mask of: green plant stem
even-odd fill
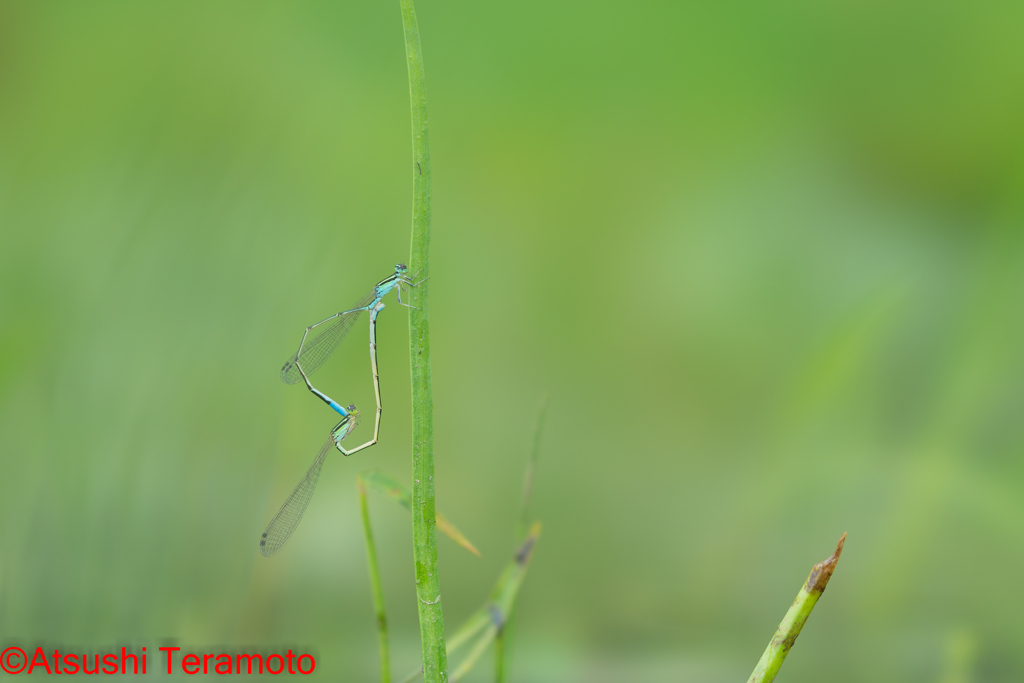
[[[534,494],[534,474],[537,469],[537,461],[541,454],[541,435],[544,431],[544,420],[548,413],[548,393],[541,396],[541,403],[537,411],[537,421],[534,428],[534,439],[531,443],[529,458],[526,462],[526,475],[523,480],[522,491],[522,508],[519,513],[519,523],[516,529],[516,543],[521,543],[526,537],[526,530],[529,524],[529,504]],[[512,655],[512,644],[515,632],[515,611],[514,607],[509,610],[508,618],[495,640],[495,681],[502,683],[509,677],[509,660]]]
[[[535,470],[539,455],[540,442],[547,410],[547,393],[542,398],[538,409],[533,436],[530,457],[528,461],[524,482],[522,505],[521,512],[516,534],[516,543],[520,542],[525,538],[529,525],[529,513],[532,496],[533,480]]]
[[[367,490],[361,475],[357,479],[357,486],[360,502],[360,507],[366,544],[367,559],[374,606],[377,618],[381,679],[382,683],[390,683],[390,674],[387,620],[374,540],[369,515]]]
[[[747,683],[771,683],[775,678],[780,668],[816,603],[824,591],[842,552],[846,536],[845,532],[838,543],[836,550],[830,557],[814,566],[807,580],[789,609],[750,677]]]
[[[505,683],[507,670],[505,652],[505,647],[506,641],[504,628],[496,634],[494,643],[495,659],[495,683]]]
[[[411,112],[413,152],[413,200],[410,269],[423,282],[413,290],[410,312],[410,343],[412,406],[413,535],[415,576],[420,628],[422,658],[425,683],[436,683],[447,680],[447,660],[444,635],[444,625],[437,562],[433,450],[432,396],[429,336],[429,251],[431,214],[430,205],[430,162],[423,61],[419,30],[412,0],[400,0],[408,71]]]
[[[522,543],[526,536],[529,524],[534,475],[539,456],[540,443],[547,411],[547,394],[543,394],[538,409],[529,457],[525,474],[521,512],[516,534],[516,543]],[[516,613],[513,605],[510,609],[505,623],[495,637],[495,682],[502,683],[507,680],[509,673],[512,644],[514,640]]]

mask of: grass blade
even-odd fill
[[[533,481],[539,456],[540,442],[546,416],[548,394],[544,394],[541,399],[537,414],[530,456],[528,460],[524,481],[523,495],[520,518],[517,529],[516,536],[517,541],[521,541],[525,536],[529,522],[530,503],[532,499]],[[510,665],[511,647],[514,638],[516,618],[515,612],[511,609],[504,626],[500,629],[495,638],[495,683],[503,683],[507,678]]]
[[[538,521],[532,527],[523,542],[517,550],[512,560],[506,567],[495,586],[488,603],[482,610],[487,616],[490,622],[470,652],[459,666],[452,672],[450,680],[454,683],[471,670],[488,645],[497,638],[502,631],[514,607],[516,598],[530,562],[536,542],[540,535],[541,525]],[[460,645],[462,641],[457,642],[453,635],[453,645]],[[472,619],[475,623],[478,619],[479,612]]]
[[[405,486],[389,475],[378,470],[371,470],[360,474],[359,479],[366,487],[394,500],[408,510],[412,511],[412,493]],[[458,544],[475,555],[480,556],[478,549],[440,512],[435,512],[436,525],[438,530],[447,535]]]
[[[387,620],[374,540],[370,522],[367,498],[367,489],[360,474],[357,478],[357,486],[367,552],[368,569],[370,578],[374,607],[377,618],[381,679],[382,683],[390,683],[389,650]]]
[[[494,642],[495,660],[495,683],[503,683],[506,681],[507,671],[506,648],[506,636],[509,631],[507,628],[503,628],[496,634]]]
[[[520,519],[516,536],[517,540],[523,539],[526,534],[529,522],[529,508],[532,497],[533,479],[537,461],[538,461],[540,442],[547,410],[547,393],[541,399],[537,415],[532,442],[532,447],[524,480],[523,499]]]
[[[484,632],[474,645],[465,659],[451,674],[450,681],[455,683],[471,670],[489,645],[495,638],[500,629],[492,623]]]
[[[824,591],[842,552],[846,536],[845,532],[838,543],[835,551],[830,557],[814,566],[807,580],[789,609],[750,677],[747,683],[771,683],[775,678],[783,663],[816,603]]]

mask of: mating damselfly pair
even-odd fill
[[[406,265],[400,263],[395,266],[395,272],[379,282],[372,290],[352,307],[306,328],[297,351],[281,368],[281,379],[288,384],[295,384],[301,379],[310,391],[342,416],[341,421],[336,424],[308,470],[267,527],[260,540],[260,549],[264,556],[272,556],[284,545],[300,522],[318,481],[324,461],[333,447],[347,456],[376,444],[378,440],[382,409],[376,351],[376,324],[378,315],[384,307],[383,298],[394,289],[399,303],[405,306],[410,306],[401,300],[401,293],[419,285],[409,273]],[[359,423],[360,413],[354,404],[344,407],[314,387],[308,377],[324,364],[352,329],[364,310],[369,313],[369,349],[376,404],[375,426],[372,439],[350,450],[343,447],[342,443]]]

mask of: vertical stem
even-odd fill
[[[388,642],[387,622],[382,587],[380,579],[374,540],[370,522],[367,498],[367,490],[360,474],[357,478],[357,486],[360,502],[360,507],[366,544],[368,566],[374,606],[377,618],[381,675],[381,683],[390,683],[389,651]]]
[[[539,405],[532,442],[532,447],[525,474],[521,515],[516,534],[516,543],[522,543],[527,536],[534,475],[539,455],[540,442],[547,410],[547,394],[544,394]],[[509,611],[505,622],[495,641],[495,683],[503,683],[508,679],[512,645],[516,628],[516,612],[513,606]]]
[[[506,679],[506,666],[505,643],[505,637],[504,628],[498,632],[494,643],[495,665],[495,683],[505,683]]]
[[[437,683],[448,678],[443,617],[437,563],[434,485],[432,399],[429,335],[429,280],[414,288],[410,313],[410,349],[412,398],[413,530],[415,574],[425,683]],[[430,276],[428,257],[430,237],[430,162],[422,49],[413,0],[400,0],[406,51],[410,94],[413,154],[412,170],[414,183],[410,270],[420,281]]]
[[[516,542],[520,543],[526,536],[529,525],[529,510],[532,497],[533,479],[539,455],[540,442],[547,410],[547,394],[543,395],[537,413],[531,451],[527,466],[524,482],[522,505],[520,519],[516,534]]]

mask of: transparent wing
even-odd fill
[[[320,475],[325,458],[334,446],[334,438],[328,438],[310,468],[269,524],[262,536],[260,542],[260,550],[263,555],[268,557],[274,555],[287,541],[298,525],[311,498]]]
[[[323,365],[356,323],[362,311],[358,310],[329,319],[318,327],[311,331],[300,348],[281,368],[281,380],[288,384],[295,384],[303,378],[295,364],[299,361],[306,374],[310,375]],[[351,308],[356,309],[364,307],[374,300],[376,291],[371,291]]]

